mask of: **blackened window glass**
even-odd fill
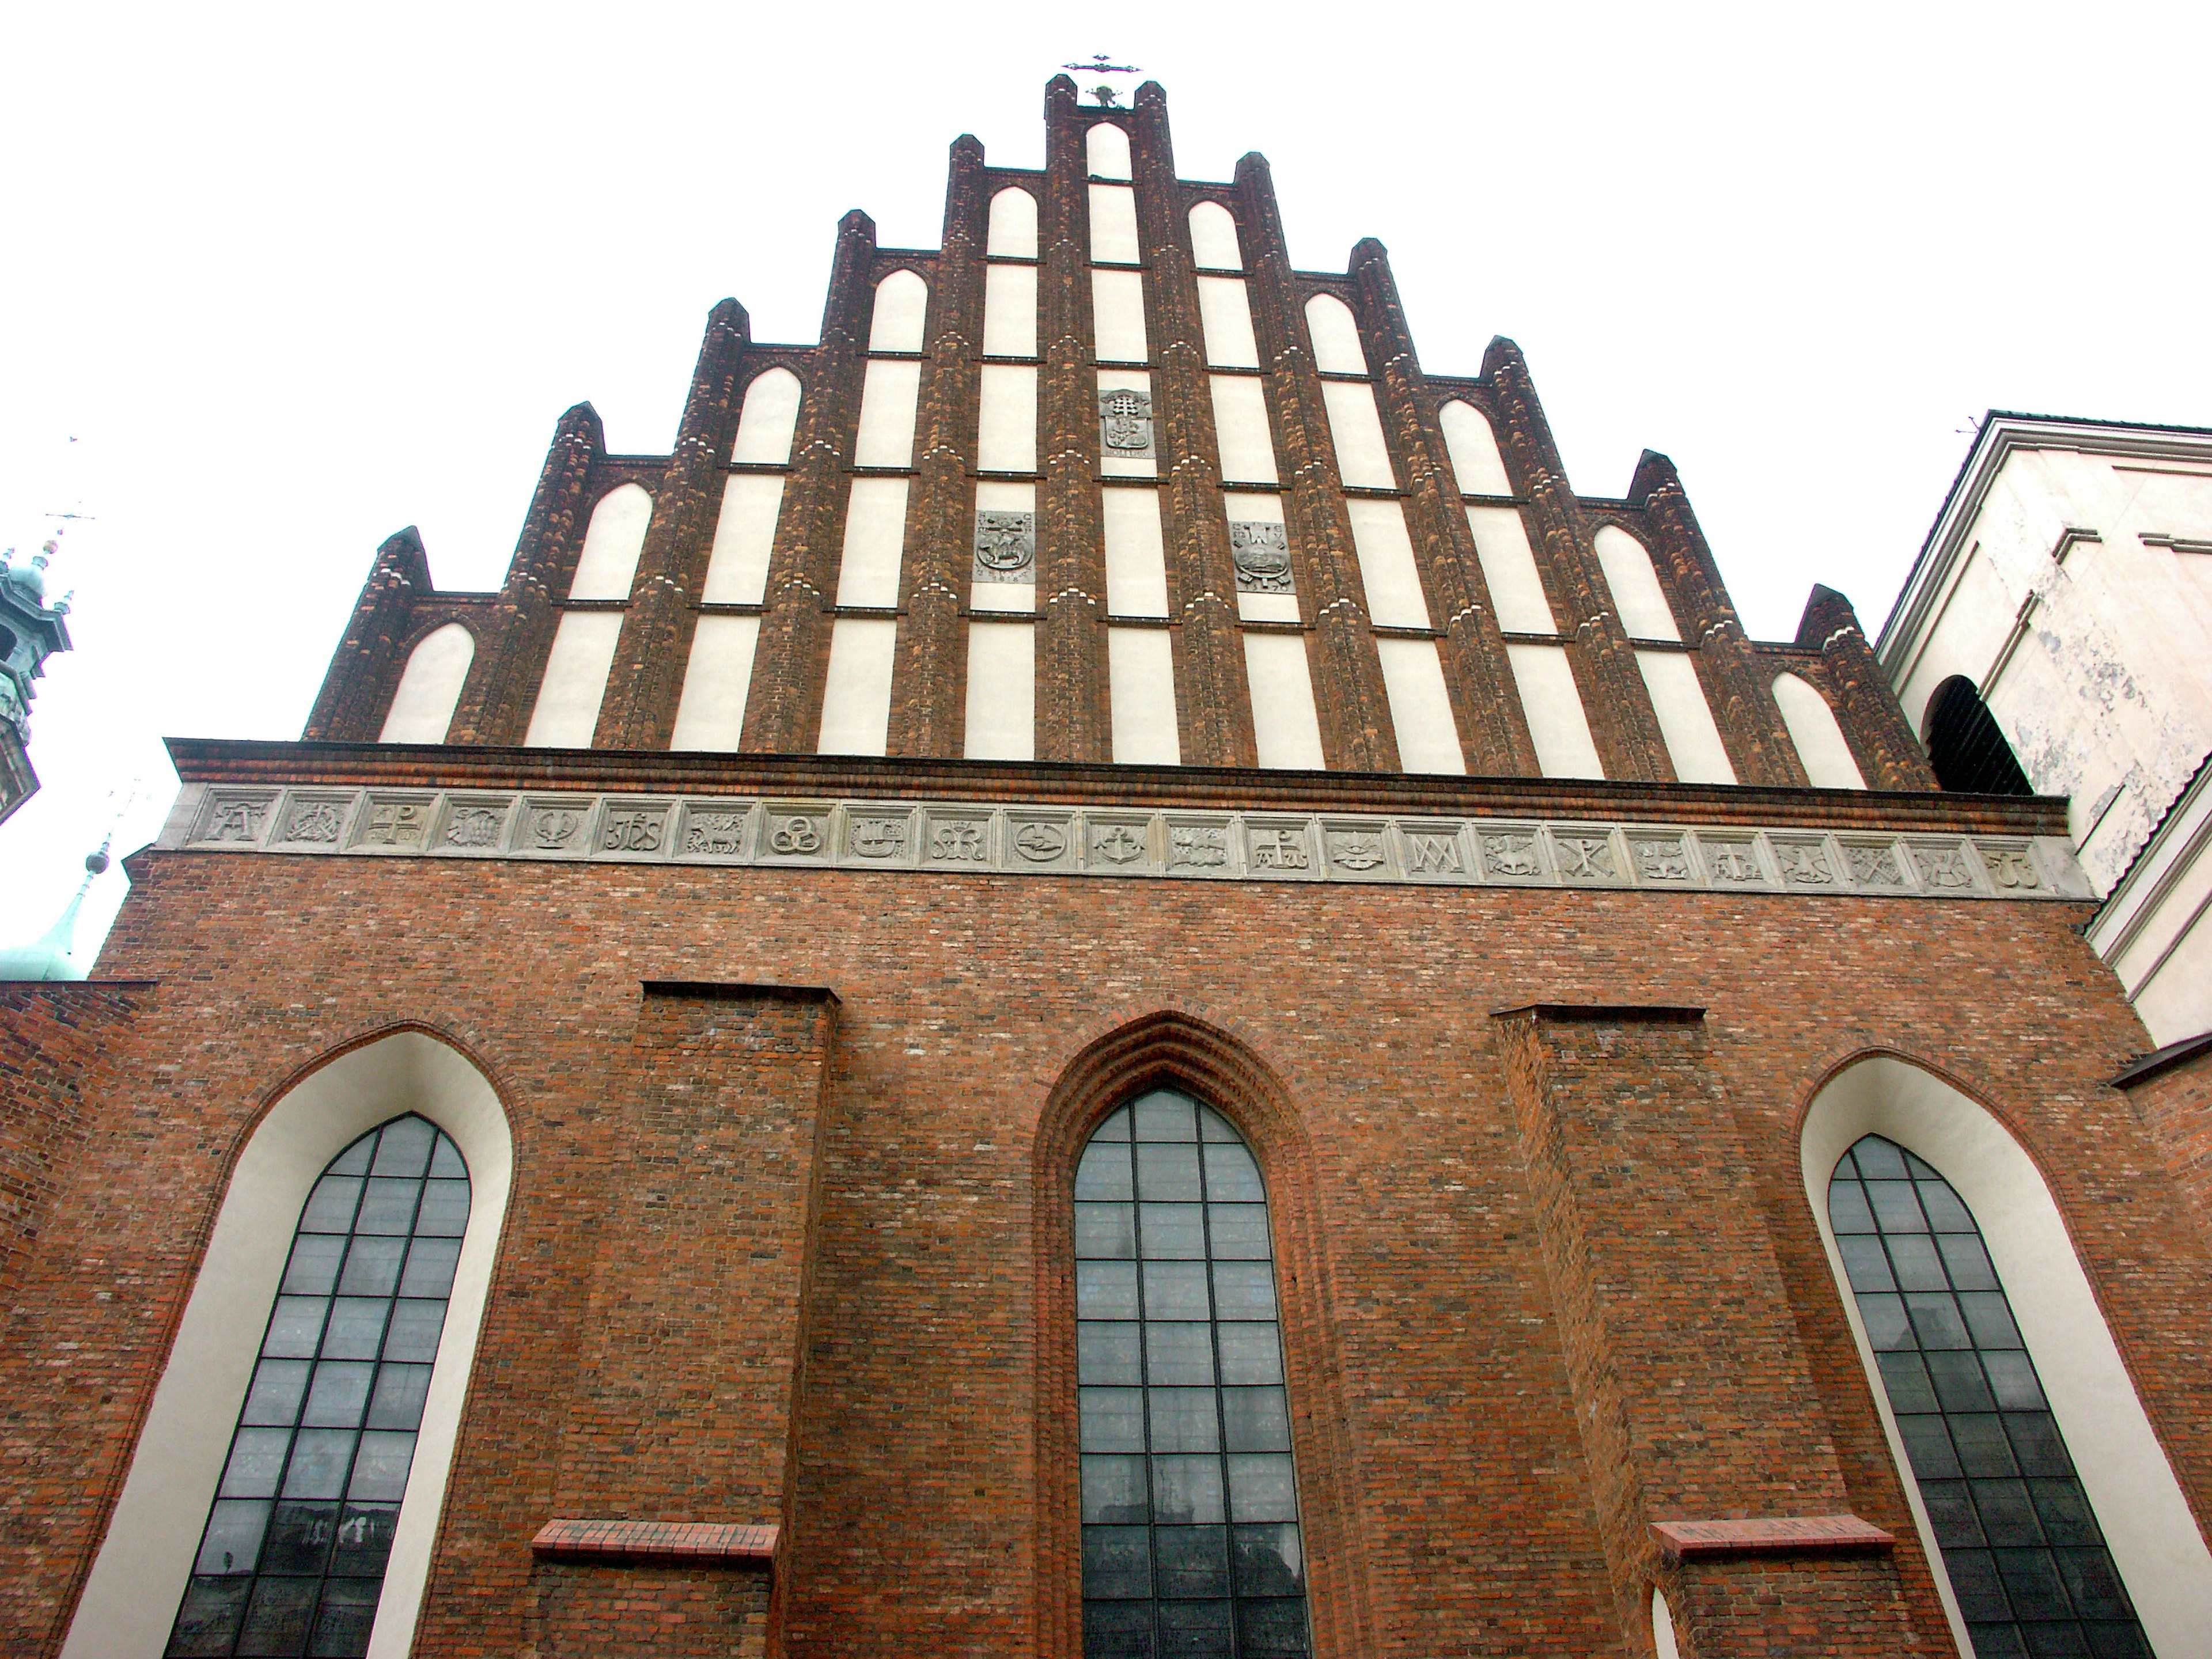
[[[1829,1189],[1830,1219],[1948,1574],[1978,1659],[2082,1654],[2100,1659],[2148,1659],[2151,1653],[2084,1492],[1973,1217],[1958,1194],[1932,1167],[1894,1143],[1869,1134],[1840,1160]]]
[[[1257,1165],[1242,1138],[1222,1115],[1178,1091],[1148,1092],[1112,1114],[1092,1135],[1078,1167],[1075,1200],[1085,1650],[1086,1659],[1302,1659],[1310,1653],[1304,1565],[1266,1197]]]
[[[366,1652],[471,1205],[468,1171],[454,1144],[427,1120],[410,1113],[360,1138],[328,1166],[307,1200],[188,1587],[165,1653],[169,1656],[361,1656]]]

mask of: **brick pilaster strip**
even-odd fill
[[[375,741],[404,665],[403,648],[411,630],[415,599],[431,592],[427,558],[416,529],[410,526],[389,537],[377,550],[372,568],[303,732],[303,740]]]
[[[1865,637],[1850,602],[1840,592],[1816,584],[1811,592],[1797,632],[1796,644],[1820,649],[1839,725],[1870,787],[1881,789],[1917,791],[1939,788],[1926,754],[1905,718],[1880,664]]]
[[[673,450],[659,487],[592,744],[597,748],[664,749],[671,739],[715,528],[740,404],[741,369],[749,337],[749,319],[735,299],[724,299],[710,313]]]
[[[1406,515],[1433,621],[1444,631],[1441,648],[1443,672],[1468,770],[1481,775],[1537,775],[1540,770],[1462,502],[1383,245],[1371,237],[1355,245],[1349,269],[1354,283],[1355,313],[1376,381],[1382,422],[1394,469],[1407,490]]]
[[[532,1539],[532,1553],[540,1559],[740,1567],[772,1565],[781,1531],[777,1524],[747,1524],[691,1522],[652,1522],[601,1519],[556,1519],[548,1521]]]
[[[971,577],[974,486],[971,480],[979,421],[980,364],[988,199],[983,179],[984,146],[971,135],[963,135],[951,146],[942,244],[931,293],[927,349],[918,394],[916,475],[910,487],[902,564],[902,602],[905,615],[896,645],[888,750],[893,756],[959,756],[963,746],[968,629],[963,615]]]
[[[1235,570],[1220,489],[1221,471],[1183,193],[1176,175],[1164,90],[1149,81],[1138,89],[1131,131],[1137,210],[1151,279],[1147,285],[1147,328],[1157,372],[1153,390],[1162,489],[1163,531],[1176,620],[1176,705],[1182,759],[1187,763],[1255,767],[1256,748],[1237,606]]]
[[[1662,578],[1671,590],[1700,680],[1740,783],[1806,787],[1808,781],[1771,692],[1771,675],[1761,671],[1672,461],[1662,454],[1645,450],[1632,480],[1628,499],[1643,508]]]
[[[1237,162],[1238,221],[1255,332],[1273,394],[1278,468],[1285,478],[1285,515],[1297,582],[1304,586],[1313,625],[1310,670],[1326,764],[1331,770],[1397,771],[1398,751],[1321,388],[1267,164],[1255,151]]]
[[[1046,176],[1040,217],[1039,323],[1042,353],[1037,436],[1040,462],[1037,563],[1038,620],[1035,656],[1036,756],[1040,761],[1109,762],[1112,745],[1104,617],[1105,592],[1098,450],[1099,444],[1090,290],[1087,171],[1082,118],[1073,80],[1062,74],[1047,83]]]
[[[605,454],[603,424],[588,402],[568,409],[559,422],[492,618],[490,650],[479,649],[449,731],[448,743],[514,745],[523,740],[559,619],[559,605],[572,582],[589,506],[588,490],[592,467]]]
[[[1555,617],[1575,641],[1568,654],[1595,745],[1607,778],[1674,781],[1674,773],[1625,627],[1621,623],[1518,345],[1501,337],[1493,339],[1486,355],[1482,374],[1492,387],[1502,422],[1501,452],[1517,490],[1529,501],[1539,572]]]
[[[873,296],[871,277],[876,243],[875,223],[856,209],[841,219],[820,338],[805,374],[806,385],[787,490],[772,548],[766,598],[740,744],[742,750],[792,753],[812,752],[817,743],[836,581],[849,490],[847,465],[854,449]]]

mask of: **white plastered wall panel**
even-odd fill
[[[891,607],[898,603],[908,479],[856,478],[851,485],[836,599],[839,606]]]
[[[1168,606],[1163,527],[1158,489],[1124,487],[1106,489],[1101,494],[1108,614],[1112,617],[1166,617]]]
[[[967,676],[963,754],[966,758],[1028,761],[1034,758],[1034,623],[976,622],[970,623]]]
[[[1504,632],[1550,635],[1558,632],[1520,511],[1515,507],[1468,507],[1466,512],[1499,628]]]
[[[701,597],[705,603],[762,604],[785,484],[782,474],[732,474],[726,479]]]
[[[1022,582],[972,580],[968,592],[970,611],[1034,614],[1036,592],[1032,562],[1030,579]],[[975,507],[978,512],[1036,512],[1036,487],[1035,483],[988,479],[978,481]]]
[[[1634,655],[1651,699],[1668,754],[1679,780],[1685,782],[1732,784],[1737,781],[1692,658],[1684,653],[1639,650]]]
[[[1256,377],[1241,375],[1213,375],[1209,379],[1224,481],[1268,484],[1279,481],[1262,382]]]
[[[762,372],[747,386],[732,455],[732,462],[783,465],[788,462],[801,401],[802,386],[796,374],[778,366]]]
[[[1401,769],[1408,773],[1463,775],[1466,769],[1436,641],[1424,639],[1377,638],[1376,642],[1391,711]]]
[[[189,1577],[306,1199],[328,1163],[362,1133],[410,1110],[429,1120],[452,1137],[467,1167],[471,1189],[469,1217],[368,1651],[372,1659],[401,1659],[411,1648],[513,1176],[512,1141],[505,1113],[489,1082],[453,1047],[418,1031],[384,1036],[335,1059],[289,1089],[252,1131],[233,1170],[114,1510],[61,1651],[66,1659],[154,1659],[163,1651]]]
[[[986,250],[988,256],[1034,258],[1038,255],[1038,216],[1036,200],[1027,190],[1011,186],[997,191],[991,200]]]
[[[625,614],[621,611],[564,611],[558,624],[524,741],[526,746],[588,748],[591,744]]]
[[[980,370],[979,424],[976,465],[981,471],[1025,472],[1036,470],[1037,370],[1028,365],[987,364]]]
[[[759,617],[719,614],[698,617],[670,745],[672,751],[735,751],[739,745],[760,623]]]
[[[1091,177],[1126,181],[1133,177],[1131,150],[1127,133],[1119,125],[1109,122],[1098,122],[1087,130],[1085,137],[1086,166]]]
[[[1460,494],[1510,496],[1513,492],[1492,428],[1486,416],[1469,404],[1457,399],[1444,404],[1439,413],[1439,422]]]
[[[1124,764],[1180,764],[1171,638],[1167,629],[1109,628],[1108,639],[1114,762]]]
[[[1091,274],[1095,348],[1097,361],[1144,363],[1148,356],[1142,275],[1135,270],[1093,268]]]
[[[623,600],[628,599],[653,512],[653,497],[636,483],[626,483],[608,492],[595,504],[580,553],[568,597],[578,600]]]
[[[1594,543],[1620,620],[1632,639],[1680,641],[1680,633],[1649,550],[1640,540],[1616,526],[1604,526],[1596,532]]]
[[[1158,476],[1162,428],[1154,406],[1153,456],[1141,457],[1101,451],[1101,470],[1106,476],[1150,478]],[[1149,399],[1153,395],[1149,373],[1133,368],[1107,368],[1097,370],[1097,383],[1100,393],[1127,388],[1142,393]]]
[[[457,621],[440,626],[420,640],[410,653],[377,741],[383,743],[444,743],[473,659],[476,644],[473,634]]]
[[[1346,502],[1371,623],[1384,627],[1429,628],[1431,624],[1401,503],[1398,501],[1350,498]]]
[[[920,351],[923,349],[929,292],[927,282],[913,270],[896,270],[878,282],[875,292],[868,348],[872,351]]]
[[[1371,386],[1362,382],[1323,381],[1323,397],[1342,483],[1348,486],[1391,488],[1396,485]]]
[[[1255,368],[1261,365],[1254,331],[1246,284],[1243,278],[1201,276],[1196,279],[1202,326],[1209,365],[1225,367]]]
[[[2203,1613],[2212,1607],[2212,1559],[2166,1455],[2148,1421],[2072,1243],[2066,1222],[2030,1154],[1990,1112],[1935,1075],[1893,1055],[1874,1055],[1845,1067],[1817,1093],[1808,1110],[1800,1139],[1805,1188],[1916,1524],[1962,1653],[1972,1651],[1832,1232],[1827,1187],[1844,1152],[1871,1133],[1905,1147],[1938,1170],[1972,1211],[2109,1548],[2154,1652],[2179,1659],[2212,1653]]]
[[[1772,692],[1800,759],[1814,787],[1864,789],[1868,787],[1829,704],[1819,690],[1795,674],[1783,673],[1773,681]]]
[[[895,618],[840,617],[833,626],[817,753],[881,756],[886,751],[897,624]]]
[[[994,264],[987,266],[982,350],[985,356],[1031,357],[1037,356],[1037,300],[1036,268],[1032,265]]]
[[[1566,650],[1563,647],[1509,643],[1506,651],[1543,776],[1600,778],[1605,775],[1588,724]]]
[[[1194,264],[1200,269],[1237,270],[1244,269],[1234,216],[1221,203],[1202,202],[1191,208],[1188,219]]]
[[[1313,342],[1316,366],[1323,372],[1365,375],[1369,371],[1355,320],[1350,308],[1333,295],[1319,295],[1308,301],[1304,310]]]
[[[1246,632],[1243,642],[1255,738],[1257,765],[1270,769],[1320,769],[1325,765],[1304,637],[1297,634]]]
[[[1300,597],[1296,592],[1274,593],[1240,591],[1237,597],[1240,619],[1246,622],[1300,622]],[[1255,523],[1285,524],[1282,498],[1278,495],[1227,491],[1223,497],[1225,516],[1230,523]]]
[[[921,364],[913,360],[875,359],[866,363],[854,457],[856,465],[902,468],[911,463]]]
[[[1141,258],[1133,189],[1126,185],[1092,184],[1088,186],[1091,231],[1091,257],[1095,262],[1112,264],[1136,264]]]

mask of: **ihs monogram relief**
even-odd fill
[[[1035,514],[1025,511],[978,511],[975,517],[974,554],[974,580],[1018,583],[1035,580]]]
[[[1487,875],[1530,878],[1541,873],[1534,833],[1495,832],[1480,835],[1480,841],[1484,872]]]
[[[736,857],[742,850],[742,836],[746,815],[742,812],[700,812],[690,815],[685,825],[684,851],[708,856]]]
[[[664,827],[664,814],[658,809],[610,809],[606,812],[601,826],[599,846],[605,851],[654,851],[661,848]]]
[[[1638,874],[1647,882],[1687,882],[1692,874],[1686,848],[1680,837],[1637,839],[1631,843]]]
[[[1103,443],[1108,455],[1134,459],[1153,455],[1153,427],[1151,401],[1148,393],[1126,388],[1100,392],[1099,408]]]
[[[1290,592],[1293,586],[1285,526],[1280,523],[1232,521],[1228,525],[1238,591],[1267,593]]]

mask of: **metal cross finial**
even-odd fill
[[[1138,73],[1138,66],[1121,65],[1110,63],[1106,53],[1097,52],[1090,62],[1064,64],[1060,67],[1066,70],[1101,74]]]

